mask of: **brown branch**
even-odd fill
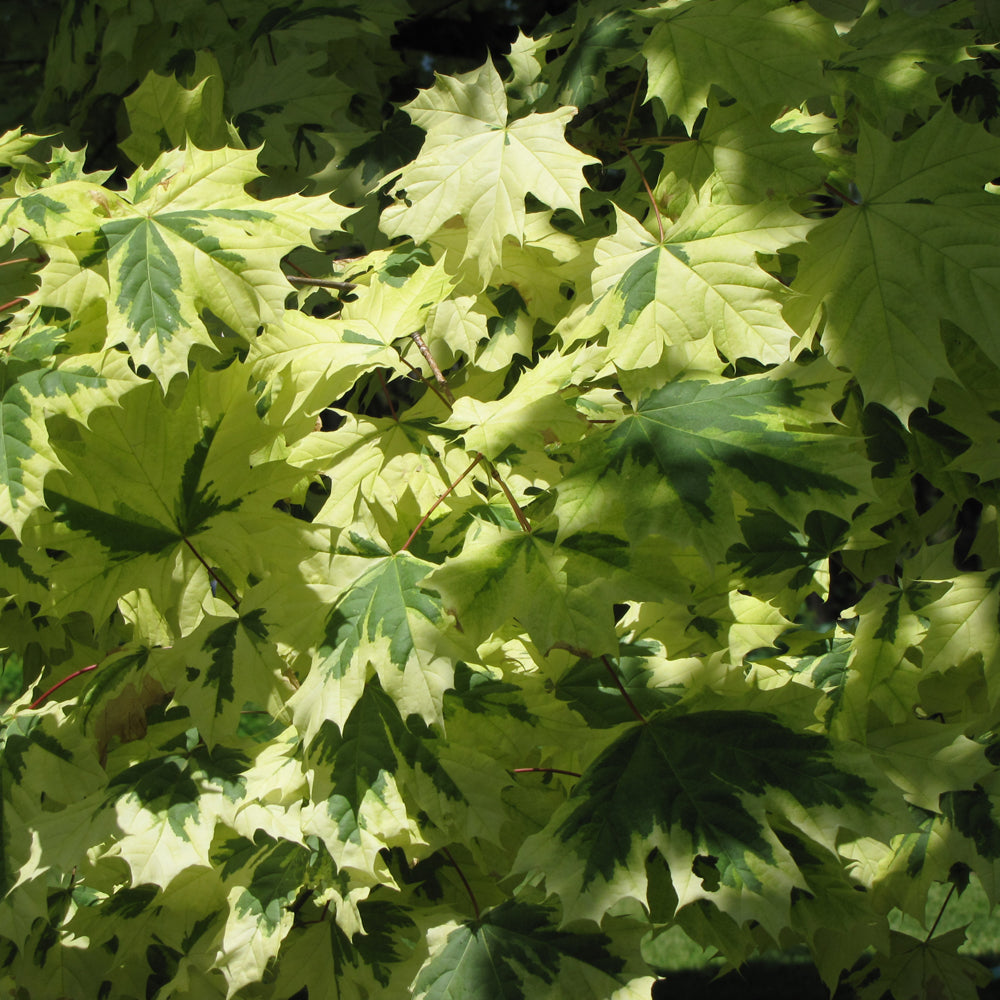
[[[335,289],[342,291],[350,291],[358,287],[356,283],[340,280],[332,279],[316,278],[305,276],[285,275],[286,279],[293,284],[312,286]]]
[[[454,405],[454,397],[441,370],[433,358],[425,342],[419,332],[412,332],[410,336],[420,352],[429,365],[442,392],[450,404]]]
[[[21,263],[42,263],[45,259],[44,255],[37,257],[30,257],[14,258],[3,261],[0,261],[0,267]]]
[[[434,511],[483,458],[482,453],[478,453],[473,460],[459,476],[435,501],[414,528],[406,541],[399,551],[406,551],[418,533]]]
[[[428,379],[418,367],[410,363],[406,358],[401,356],[400,361],[408,367],[411,373],[417,375],[424,384],[451,410],[452,404],[443,394],[435,382]]]

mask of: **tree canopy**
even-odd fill
[[[0,718],[0,986],[21,1000],[254,1000],[647,997],[680,932],[735,967],[768,948],[805,945],[829,988],[848,973],[862,998],[972,997],[986,974],[926,900],[938,882],[999,901],[1000,678],[1000,319],[997,17],[987,0],[586,0],[576,3],[80,0],[0,10],[22,56],[4,63],[0,183],[0,655],[24,686]],[[925,924],[918,937],[899,929],[899,913]]]

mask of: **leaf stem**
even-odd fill
[[[472,903],[476,921],[480,921],[480,909],[475,895],[462,869],[456,861],[448,848],[444,847],[442,852],[448,861],[456,870],[461,880]]]
[[[488,462],[487,467],[491,476],[498,483],[514,513],[523,531],[530,534],[532,529],[522,509],[513,496],[507,485],[501,477],[492,462]]]
[[[232,592],[209,565],[189,540],[184,536],[183,541],[207,571],[209,575],[221,589],[225,592],[232,602],[234,609],[238,609],[240,602],[239,598]]]
[[[925,939],[925,943],[930,941],[956,888],[956,886],[953,882],[948,893],[941,905],[939,912]]]
[[[533,767],[525,767],[521,768],[515,768],[511,770],[511,774],[528,773],[553,773],[566,775],[577,778],[583,777],[580,773],[557,768]]]
[[[23,296],[18,296],[4,304],[0,305],[0,312],[4,312],[9,310],[19,303],[27,303],[31,300]]]
[[[823,186],[831,193],[842,200],[844,203],[857,206],[861,203],[852,198],[826,180]]]
[[[51,695],[60,688],[67,683],[86,673],[96,670],[99,664],[95,663],[79,669],[59,681],[37,698],[29,705],[29,709],[36,709]]]
[[[664,241],[664,229],[661,215],[653,193],[645,176],[638,163],[630,150],[624,144],[624,140],[621,141],[621,147],[637,171],[647,194],[656,218],[659,234],[659,239],[661,243]]]
[[[434,511],[483,458],[482,453],[477,453],[474,459],[458,477],[447,488],[435,501],[413,529],[407,540],[399,551],[406,551],[420,530]]]
[[[616,670],[614,668],[606,655],[602,654],[601,658],[608,671],[627,703],[632,712],[643,725],[647,724],[647,720],[639,710],[631,698],[621,681]]]

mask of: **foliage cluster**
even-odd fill
[[[64,6],[30,131],[0,137],[0,522],[3,657],[24,666],[25,692],[2,716],[0,965],[20,1000],[162,998],[645,998],[675,926],[734,965],[771,946],[805,943],[829,986],[867,953],[854,981],[863,997],[972,996],[982,970],[955,953],[962,936],[890,932],[893,910],[922,919],[929,887],[978,880],[992,901],[1000,899],[1000,555],[996,495],[1000,456],[1000,301],[996,30],[987,0],[589,0],[547,17],[501,52],[433,76],[406,46],[428,4],[302,0],[81,0]]]

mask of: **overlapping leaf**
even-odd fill
[[[546,890],[560,897],[566,922],[579,917],[597,921],[623,897],[645,898],[646,878],[642,861],[656,847],[667,861],[679,906],[704,897],[733,917],[737,924],[756,919],[773,934],[787,924],[792,886],[806,887],[766,814],[785,811],[784,796],[805,809],[829,806],[846,811],[865,808],[873,792],[861,778],[838,769],[823,737],[790,731],[765,714],[708,710],[683,714],[665,713],[625,732],[592,765],[544,832],[527,840],[518,861],[520,867],[543,874]]]
[[[808,6],[788,5],[782,0],[691,0],[678,4],[663,4],[650,15],[657,21],[642,50],[648,64],[648,98],[657,97],[669,113],[678,116],[690,128],[706,103],[713,83],[750,105],[796,106],[811,97],[828,92],[830,85],[823,72],[823,61],[836,57],[841,47],[833,24]]]
[[[848,516],[868,496],[868,474],[855,442],[834,427],[802,429],[802,406],[821,405],[827,383],[822,379],[797,385],[790,368],[787,377],[750,377],[713,383],[690,379],[673,382],[641,399],[634,412],[606,436],[589,438],[583,447],[584,464],[559,485],[556,513],[564,509],[577,527],[609,519],[634,538],[657,533],[696,541],[706,552],[718,552],[720,544],[736,541],[734,514],[741,496],[748,506],[772,509],[795,525],[817,506]]]
[[[760,204],[747,207],[693,202],[675,223],[668,226],[659,242],[637,220],[618,210],[617,233],[596,243],[594,285],[596,304],[571,317],[563,326],[570,339],[584,339],[607,327],[610,358],[622,369],[638,369],[656,366],[667,347],[709,337],[728,360],[749,356],[770,362],[785,360],[794,333],[780,314],[784,293],[779,283],[759,266],[756,253],[770,253],[795,241],[808,230],[808,223],[787,209]]]
[[[443,1000],[473,991],[486,1000],[525,1000],[529,997],[558,998],[567,996],[570,982],[578,996],[582,989],[594,996],[614,995],[615,1000],[638,1000],[650,987],[650,979],[634,980],[624,972],[624,963],[607,951],[608,939],[602,935],[574,934],[552,926],[552,912],[541,906],[509,901],[487,912],[475,922],[440,927],[435,934],[430,957],[412,984],[414,1000]]]
[[[391,236],[407,233],[419,242],[431,238],[458,215],[469,230],[464,257],[474,259],[484,283],[500,260],[503,241],[508,236],[521,241],[526,213],[524,199],[530,193],[550,207],[580,212],[580,191],[586,186],[581,169],[594,160],[568,145],[562,132],[576,110],[569,107],[510,121],[503,84],[491,61],[480,69],[455,77],[439,77],[435,86],[404,107],[413,121],[427,132],[427,139],[418,157],[402,171],[396,183],[397,206],[383,213],[381,227]]]
[[[45,357],[59,336],[57,330],[40,330],[30,337],[22,339],[4,361],[0,370],[0,519],[17,532],[34,510],[44,505],[43,491],[46,475],[62,464],[50,442],[46,419],[63,414],[84,424],[97,409],[114,405],[123,394],[140,384],[121,356],[112,354],[78,355],[59,363]]]
[[[996,270],[988,265],[1000,216],[1000,200],[983,191],[983,184],[994,175],[999,142],[981,128],[961,122],[945,108],[909,138],[894,143],[871,126],[862,126],[855,169],[858,197],[811,232],[794,286],[808,297],[814,307],[825,307],[823,342],[831,360],[854,371],[868,401],[882,403],[905,420],[914,409],[927,403],[934,380],[952,374],[939,331],[941,319],[950,320],[962,328],[994,364],[1000,363],[998,313],[993,306],[1000,292]]]
[[[332,609],[326,621],[323,637],[313,656],[313,664],[305,681],[288,703],[307,743],[314,737],[325,720],[343,728],[363,692],[368,678],[377,674],[383,688],[393,700],[404,719],[415,713],[431,724],[440,720],[443,694],[450,683],[453,671],[444,630],[447,619],[439,601],[423,588],[422,581],[433,566],[404,553],[359,560],[360,570],[346,593]]]
[[[140,587],[153,593],[161,611],[183,632],[191,628],[201,616],[201,601],[210,598],[212,582],[205,567],[214,565],[239,588],[250,575],[266,576],[269,558],[260,547],[261,537],[284,538],[285,553],[295,564],[308,531],[270,509],[295,483],[299,475],[281,463],[254,465],[250,456],[272,435],[257,416],[242,372],[235,367],[216,374],[197,369],[174,408],[164,407],[157,385],[148,382],[128,395],[120,408],[99,410],[74,446],[65,441],[57,454],[63,468],[47,478],[45,498],[53,513],[31,523],[33,546],[43,545],[33,558],[48,562],[52,605],[65,613],[85,609],[99,619],[126,593]],[[55,561],[43,548],[65,552],[71,557]]]
[[[87,227],[93,231],[93,244],[80,256],[106,283],[99,294],[108,304],[107,346],[125,343],[136,364],[148,367],[165,387],[174,375],[186,370],[188,354],[195,344],[212,346],[203,313],[208,310],[235,332],[250,339],[260,324],[278,318],[289,288],[277,264],[282,256],[296,246],[310,243],[310,228],[336,228],[346,212],[323,196],[305,202],[298,196],[258,203],[243,188],[256,177],[255,152],[231,149],[203,150],[191,147],[162,154],[151,166],[137,170],[123,194],[94,193]],[[47,224],[32,227],[34,237],[44,243],[49,233]],[[51,296],[50,305],[61,305],[58,296]]]

